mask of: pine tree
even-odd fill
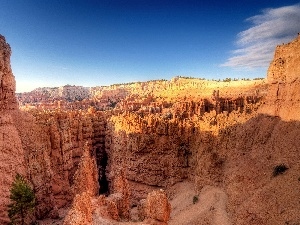
[[[35,206],[35,197],[34,192],[30,186],[23,177],[19,174],[17,174],[11,188],[10,193],[11,204],[9,205],[8,206],[8,214],[11,221],[11,224],[19,224],[24,225],[25,223],[24,221],[26,216],[28,213],[33,211]]]

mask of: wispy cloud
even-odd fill
[[[274,50],[277,45],[288,42],[294,38],[300,31],[300,4],[276,8],[271,8],[263,10],[261,14],[251,17],[246,20],[252,24],[250,28],[237,34],[237,43],[238,48],[232,52],[232,56],[223,64],[220,66],[235,67],[244,67],[248,68],[267,67],[273,57]]]

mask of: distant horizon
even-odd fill
[[[179,76],[175,76],[170,79],[161,79],[153,80],[141,81],[137,81],[122,83],[116,83],[108,85],[104,85],[86,86],[78,85],[66,84],[58,86],[47,86],[34,88],[33,90],[29,91],[22,92],[18,92],[16,91],[17,94],[26,93],[39,89],[52,89],[69,86],[74,87],[92,88],[97,87],[107,87],[114,86],[129,85],[137,83],[143,83],[161,81],[171,81],[176,78],[187,79],[194,79],[206,81],[224,82],[239,81],[245,81],[262,80],[267,78],[265,77],[245,78],[230,78],[230,77],[223,79],[217,79],[219,80],[214,79],[210,79],[194,77]],[[227,80],[230,79],[230,81]]]
[[[295,38],[300,31],[300,5],[299,0],[287,0],[283,2],[278,0],[268,0],[255,2],[248,0],[241,2],[216,0],[208,2],[202,2],[195,0],[168,0],[164,1],[154,0],[76,0],[72,1],[62,0],[46,0],[42,1],[34,0],[1,0],[0,5],[0,31],[12,48],[11,64],[12,70],[15,76],[17,93],[27,92],[39,87],[57,87],[69,84],[88,87],[97,86],[107,86],[119,83],[144,82],[148,80],[170,79],[176,76],[182,76],[208,79],[247,78],[266,77],[268,67],[272,59],[276,45],[288,42]]]

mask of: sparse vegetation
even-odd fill
[[[229,82],[233,79],[229,78],[225,78],[224,80],[223,78],[223,82]]]
[[[273,170],[273,177],[277,176],[284,173],[288,168],[285,164],[282,164],[275,166]]]
[[[152,82],[158,82],[169,81],[166,79],[152,79],[154,80],[143,81],[145,82],[141,81],[128,82],[126,83],[127,82],[122,83],[118,83],[110,85],[111,86],[118,86],[116,87],[121,86],[127,86],[135,84],[149,83]]]
[[[196,195],[194,196],[193,197],[193,204],[196,204],[198,201],[199,200],[197,195]]]
[[[33,191],[29,184],[26,181],[20,174],[17,174],[11,188],[10,192],[10,196],[11,204],[8,205],[8,215],[11,221],[12,225],[18,224],[25,225],[25,218],[28,214],[29,213],[33,211],[35,206],[35,196]]]
[[[190,79],[194,79],[203,80],[207,80],[204,78],[198,78],[190,76],[176,76],[177,78]]]
[[[112,108],[115,108],[118,102],[114,101],[109,101],[108,106]]]

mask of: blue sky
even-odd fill
[[[0,0],[0,34],[4,35],[12,48],[11,64],[17,83],[17,92],[29,91],[37,87],[48,86],[59,86],[67,84],[75,85],[92,86],[156,79],[169,79],[178,75],[184,76],[203,77],[210,79],[264,77],[276,45],[290,40],[295,37],[300,30],[300,10],[299,1],[280,0],[264,1],[249,0],[239,1],[227,1],[159,0],[110,0],[105,1],[87,0],[83,1],[75,0]]]

